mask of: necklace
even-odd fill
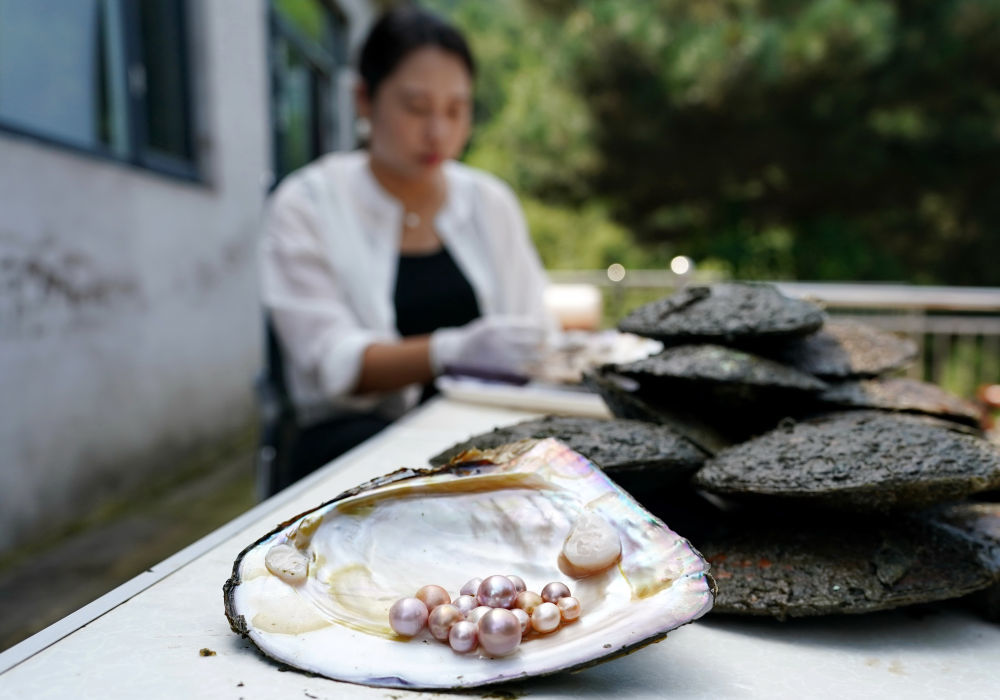
[[[419,227],[421,223],[421,219],[420,215],[415,212],[407,212],[404,216],[404,225],[408,228],[413,229]]]

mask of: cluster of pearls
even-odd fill
[[[488,656],[502,656],[512,653],[519,645],[524,635],[531,633],[547,634],[556,630],[562,623],[576,620],[581,614],[581,605],[563,582],[548,583],[539,594],[528,590],[523,580],[515,575],[492,575],[484,579],[474,578],[463,585],[458,596],[454,600],[442,586],[427,585],[420,588],[413,597],[402,598],[392,605],[389,612],[389,624],[398,635],[410,637],[417,635],[426,626],[435,638],[450,645],[457,653],[468,653],[480,647]]]

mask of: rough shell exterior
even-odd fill
[[[623,419],[631,419],[669,426],[706,452],[712,454],[733,443],[718,430],[695,416],[686,408],[680,410],[667,406],[660,406],[655,403],[656,395],[645,397],[639,384],[636,380],[614,373],[613,368],[600,368],[584,375],[584,383],[598,392],[613,415]]]
[[[988,559],[993,563],[996,575],[1000,578],[1000,503],[970,501],[939,507],[929,512],[928,517],[934,521],[948,526],[962,533],[982,547]]]
[[[776,360],[800,370],[827,379],[841,379],[859,377],[872,377],[903,368],[917,356],[917,347],[913,341],[858,322],[843,320],[828,320],[817,333],[800,338],[790,339],[764,353]]]
[[[671,347],[658,354],[631,363],[612,366],[614,371],[624,376],[633,378],[641,384],[666,384],[696,382],[705,384],[743,389],[752,397],[752,392],[757,388],[814,394],[826,389],[827,384],[810,375],[751,353],[723,346],[708,344],[697,344]]]
[[[772,285],[761,283],[726,283],[707,286],[695,286],[687,287],[670,296],[642,306],[628,314],[618,325],[619,330],[657,339],[666,344],[702,342],[735,343],[809,334],[821,327],[826,315],[816,304],[787,297]]]
[[[929,513],[929,519],[933,522],[944,525],[965,536],[980,547],[987,567],[992,572],[994,583],[989,587],[970,596],[971,605],[986,619],[1000,623],[1000,503],[992,502],[964,502],[935,509]]]
[[[621,473],[648,472],[648,476],[660,482],[672,482],[686,478],[702,465],[706,456],[704,452],[671,428],[635,420],[612,420],[576,417],[548,416],[498,428],[488,433],[476,435],[443,451],[429,461],[434,465],[445,464],[471,448],[486,449],[525,439],[555,438],[589,459],[615,478]]]
[[[875,408],[884,410],[927,414],[963,423],[972,426],[979,426],[981,413],[976,405],[949,393],[935,384],[907,378],[889,378],[840,383],[832,385],[818,397],[818,402],[831,408]]]
[[[805,500],[824,505],[867,511],[912,508],[960,498],[1000,485],[1000,450],[987,441],[968,434],[950,424],[925,417],[901,415],[872,411],[858,411],[830,415],[799,423],[791,422],[759,437],[727,449],[710,459],[694,478],[697,485],[715,494]]]
[[[601,368],[636,382],[638,395],[646,402],[685,421],[706,426],[729,442],[738,442],[771,429],[784,417],[799,415],[809,409],[814,396],[828,386],[813,376],[750,353],[725,346],[702,344],[670,347],[657,355],[631,363]]]
[[[747,516],[729,531],[699,540],[703,552],[712,564],[720,587],[715,609],[717,613],[787,617],[862,613],[959,597],[989,587],[993,577],[976,547],[962,536],[914,519],[874,520],[813,520],[797,518],[793,526],[787,522],[757,523]]]

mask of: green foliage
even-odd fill
[[[596,175],[600,162],[594,139],[591,112],[571,80],[572,56],[552,40],[559,35],[559,21],[534,11],[519,0],[474,1],[436,0],[422,3],[447,17],[466,32],[477,61],[476,114],[478,122],[464,160],[506,179],[520,193],[531,233],[545,265],[550,268],[580,269],[605,267],[615,261],[634,267],[661,263],[665,255],[660,247],[639,248],[628,231],[610,218],[607,208],[594,196],[589,180]]]
[[[528,193],[551,200],[584,199],[592,194],[586,178],[595,174],[599,161],[592,132],[591,116],[583,97],[576,91],[568,74],[572,66],[566,63],[563,52],[553,51],[552,36],[558,24],[555,20],[532,13],[527,6],[515,0],[456,2],[438,0],[424,4],[446,15],[466,32],[478,64],[476,99],[477,129],[474,133],[466,158],[467,162],[490,171],[505,179],[520,193]]]
[[[281,18],[296,30],[313,42],[321,43],[325,40],[324,31],[326,27],[326,15],[322,6],[314,0],[272,0],[271,5]]]
[[[729,259],[738,274],[826,279],[885,279],[989,283],[999,254],[995,210],[997,173],[999,111],[982,97],[999,95],[1000,73],[988,47],[1000,42],[998,3],[817,0],[785,3],[657,2],[631,6],[631,12],[646,14],[630,22],[601,22],[588,33],[599,48],[580,60],[580,86],[605,130],[597,134],[601,153],[610,154],[593,186],[615,203],[615,214],[646,240],[676,240],[697,255]],[[792,249],[783,259],[764,254],[776,228],[790,233]],[[595,17],[612,10],[613,2],[586,3]],[[647,27],[665,25],[672,28],[667,39]]]
[[[672,250],[739,277],[910,281],[961,284],[997,284],[1000,243],[1000,0],[579,0],[438,2],[427,3],[449,13],[468,33],[483,66],[479,102],[480,127],[468,155],[469,161],[498,173],[523,194],[558,208],[559,214],[531,215],[549,229],[539,239],[563,260],[582,258],[567,251],[608,245],[589,238],[605,228],[594,225],[563,234],[573,243],[556,243],[555,223],[573,206],[608,213],[624,226],[616,235],[640,266],[660,264]],[[657,249],[645,264],[631,237]]]
[[[611,219],[604,208],[596,204],[570,207],[548,204],[532,197],[523,197],[522,204],[534,241],[545,266],[550,269],[602,269],[617,261],[627,267],[664,266],[668,260],[665,251],[654,249],[643,250],[637,247],[626,229]]]

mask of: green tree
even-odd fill
[[[778,276],[820,279],[888,279],[965,284],[997,284],[1000,255],[1000,2],[984,0],[921,0],[652,1],[639,4],[592,0],[581,3],[548,2],[548,11],[562,19],[568,33],[587,37],[588,48],[574,56],[578,89],[591,110],[601,162],[590,185],[612,203],[612,213],[645,241],[672,241],[696,257],[726,259],[736,276]]]
[[[574,53],[565,49],[559,18],[534,11],[531,4],[516,0],[474,1],[430,0],[422,4],[447,16],[467,34],[477,61],[476,126],[464,160],[506,179],[520,195],[534,239],[547,268],[601,268],[615,262],[639,266],[659,263],[664,255],[655,245],[643,250],[625,227],[611,219],[607,205],[595,194],[592,183],[600,163],[590,111],[572,78]]]
[[[624,227],[621,240],[631,247],[631,236],[656,247],[655,262],[672,250],[717,263],[739,277],[896,280],[961,284],[997,284],[1000,241],[1000,0],[649,0],[640,3],[599,0],[470,1],[456,2],[428,3],[446,12],[469,33],[483,66],[479,101],[481,125],[467,157],[508,179],[522,194],[566,211],[584,204],[612,214]],[[565,234],[586,247],[588,230]]]

